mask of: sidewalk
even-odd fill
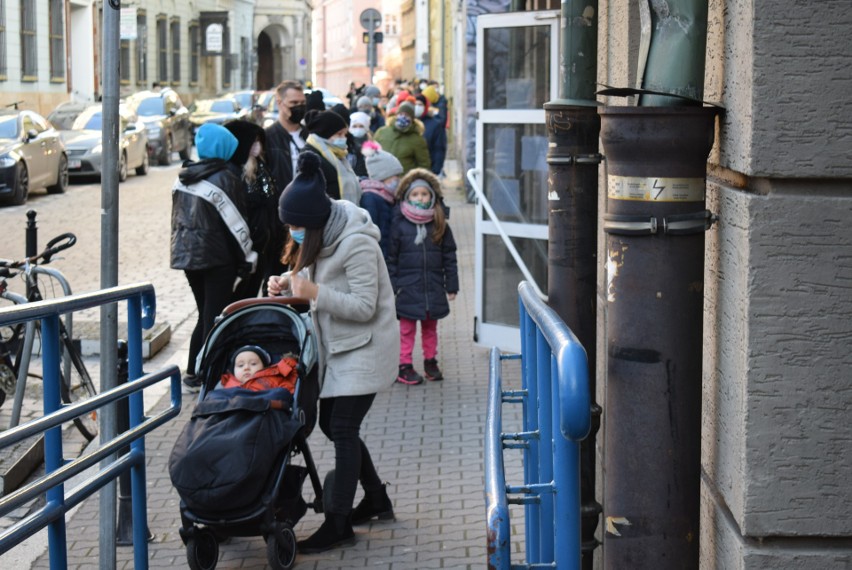
[[[480,568],[486,563],[483,446],[488,370],[488,349],[473,344],[474,298],[474,206],[466,203],[459,173],[451,173],[446,194],[452,211],[450,222],[458,247],[461,292],[451,306],[452,312],[439,326],[439,358],[446,380],[411,387],[398,384],[378,395],[361,431],[382,478],[389,482],[389,490],[397,520],[356,527],[356,545],[316,555],[298,555],[296,569],[386,568],[390,569],[439,568]],[[191,413],[195,395],[185,394],[181,415],[146,439],[149,528],[155,539],[148,545],[151,569],[186,567],[185,550],[179,536],[179,498],[169,482],[167,463],[174,440]],[[98,563],[98,503],[95,497],[86,501],[67,523],[69,568],[95,568]],[[219,569],[266,568],[266,549],[262,538],[235,538],[220,546]],[[148,372],[174,362],[183,369],[192,322],[184,322],[175,328],[169,346],[144,366]],[[333,465],[333,447],[318,429],[309,440],[321,478]],[[298,539],[306,538],[322,523],[322,515],[309,511],[295,529]],[[520,460],[510,452],[507,457],[507,480],[512,485],[522,481]],[[519,374],[516,360],[504,370],[504,389],[517,388]],[[522,551],[521,509],[513,512],[514,552]],[[520,425],[520,409],[504,408],[505,432]],[[132,547],[118,548],[118,568],[134,568]],[[31,568],[50,568],[47,553],[38,558]],[[155,409],[168,405],[168,397],[161,397]],[[308,482],[304,489],[307,500],[313,497]],[[422,355],[415,353],[414,363],[422,362]]]

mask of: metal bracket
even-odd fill
[[[658,233],[658,218],[654,216],[640,215],[604,214],[604,231],[611,234],[640,236],[645,235],[654,235]],[[718,220],[718,216],[714,215],[708,209],[704,211],[686,214],[679,214],[662,217],[662,232],[668,235],[688,235],[705,232]]]
[[[547,157],[547,163],[554,165],[589,164],[600,164],[603,160],[603,156],[599,153],[592,153],[592,154],[561,156]]]
[[[626,235],[653,235],[657,233],[657,218],[653,216],[643,215],[631,215],[609,214],[604,214],[604,231],[611,234]]]
[[[666,234],[673,235],[687,235],[706,232],[719,218],[708,210],[687,214],[674,215],[666,216],[663,220],[663,230]]]

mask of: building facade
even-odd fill
[[[120,10],[119,80],[121,97],[152,87],[155,82],[178,90],[185,103],[227,91],[270,88],[283,79],[309,80],[311,73],[310,10],[305,0],[278,2],[262,0],[200,0],[188,3],[176,3],[171,0],[141,0]],[[0,0],[0,104],[6,105],[25,100],[29,108],[45,114],[64,101],[96,102],[102,97],[101,55],[107,49],[103,45],[103,2],[89,0]]]

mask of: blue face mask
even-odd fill
[[[289,232],[291,237],[296,243],[301,245],[303,243],[305,235],[305,229],[294,230],[290,227]]]
[[[395,124],[396,127],[401,130],[404,130],[411,126],[412,120],[406,115],[402,114],[397,117]]]
[[[390,191],[394,191],[398,188],[399,182],[399,180],[400,179],[396,178],[390,181],[386,182],[385,183],[385,187]]]
[[[334,147],[341,149],[347,149],[347,141],[345,137],[338,138],[329,139],[329,144]]]
[[[373,105],[379,105],[380,101],[380,98],[376,97],[370,99]]]

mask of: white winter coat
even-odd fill
[[[344,207],[347,215],[346,225],[334,243],[322,249],[311,271],[313,280],[319,287],[316,301],[312,305],[311,312],[318,340],[321,390],[320,398],[371,394],[390,387],[397,377],[400,340],[393,292],[382,252],[379,245],[380,231],[371,221],[368,212],[347,201],[337,201],[337,205]]]

